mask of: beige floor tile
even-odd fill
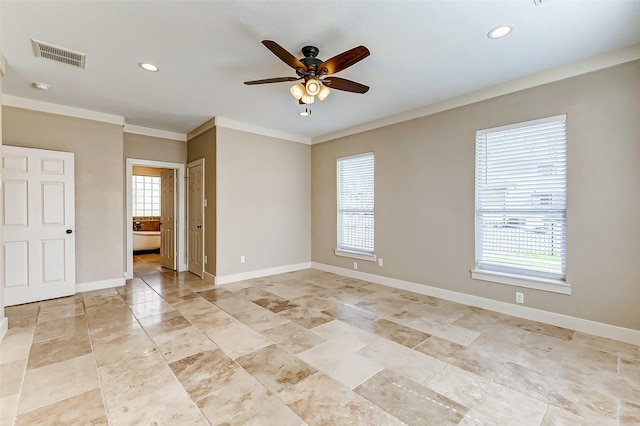
[[[640,359],[640,346],[595,336],[579,332],[576,332],[573,338],[572,343],[612,353],[618,354],[627,358],[634,359]]]
[[[93,348],[96,362],[99,367],[127,358],[151,353],[157,350],[152,341],[142,329],[138,329],[130,332],[119,332],[102,337],[93,339]]]
[[[619,363],[619,370],[621,374],[627,376],[636,380],[640,382],[640,359],[631,359],[623,357],[620,357]]]
[[[219,349],[215,349],[211,351],[201,352],[181,359],[181,360],[170,363],[169,366],[182,385],[194,401],[196,401],[212,393],[225,387],[231,380],[234,374],[239,368],[236,363]]]
[[[88,334],[83,334],[71,335],[60,337],[38,342],[32,344],[27,365],[27,369],[34,369],[81,356],[91,354],[92,350]]]
[[[310,349],[326,341],[325,339],[297,324],[292,322],[288,322],[284,324],[264,331],[263,330],[262,334],[288,351],[294,354]]]
[[[73,303],[58,305],[47,307],[42,306],[38,314],[37,321],[39,323],[62,318],[78,316],[85,314],[84,304],[80,301],[74,300]]]
[[[233,315],[235,318],[257,331],[261,331],[275,327],[289,322],[287,319],[283,318],[279,315],[254,304],[254,308],[246,310],[242,312]]]
[[[190,326],[185,328],[156,336],[153,339],[166,361],[170,363],[200,352],[215,350],[219,347],[211,341],[207,336],[194,326]]]
[[[85,315],[81,315],[53,320],[45,322],[38,323],[34,332],[33,342],[37,342],[55,338],[73,335],[83,335],[88,336],[88,327]]]
[[[304,380],[316,372],[316,370],[298,358],[275,345],[272,345],[235,359],[239,364],[272,392],[276,394]]]
[[[100,387],[95,361],[92,355],[86,355],[81,357],[71,359],[32,370],[27,370],[24,381],[18,411],[18,415],[49,405]]]
[[[13,425],[16,417],[19,400],[19,394],[7,395],[9,396],[0,397],[0,424],[5,425]]]
[[[312,425],[367,425],[396,426],[405,425],[400,420],[385,412],[377,406],[329,377],[319,373],[315,373],[306,379],[282,391],[279,396],[285,403],[305,421]]]
[[[424,386],[432,380],[438,372],[442,371],[447,365],[445,362],[385,339],[380,339],[370,345],[358,351],[359,354],[378,363],[391,370]]]
[[[355,392],[377,405],[392,415],[408,424],[423,425],[456,425],[460,423],[468,412],[468,408],[434,391],[396,374],[389,370],[384,370],[355,389]]]
[[[226,312],[233,315],[255,308],[257,305],[247,299],[243,297],[238,295],[234,295],[234,296],[226,298],[221,299],[215,302],[215,305],[222,309]]]
[[[289,309],[294,308],[298,306],[290,301],[274,295],[268,295],[252,300],[256,304],[275,313],[277,313]]]
[[[545,376],[527,369],[516,364],[508,363],[495,379],[496,382],[540,401],[557,406],[587,419],[596,419],[603,424],[615,424],[618,412],[618,401],[613,397],[594,390],[592,386],[585,388],[572,381],[555,377]]]
[[[192,326],[191,323],[186,319],[177,311],[172,311],[139,319],[139,322],[149,336],[153,337],[170,332]]]
[[[6,363],[0,365],[0,398],[1,398],[19,393],[26,367],[26,359],[24,359]]]
[[[640,404],[636,404],[626,401],[620,401],[619,424],[622,425],[634,425],[640,424]]]
[[[436,322],[429,319],[419,318],[406,323],[408,326],[421,331],[450,341],[465,346],[469,346],[475,339],[479,337],[481,333],[479,332],[462,327],[450,324],[445,324]]]
[[[211,339],[215,343],[231,358],[236,358],[255,351],[261,348],[271,345],[273,342],[262,335],[258,332],[241,323],[238,325],[222,329],[207,329],[205,332]]]
[[[338,320],[335,320],[310,329],[315,333],[330,341],[339,344],[345,349],[355,352],[382,339],[382,338],[373,334],[351,325]]]
[[[33,333],[16,333],[13,328],[8,330],[0,344],[0,364],[4,364],[28,358],[29,353],[33,337]]]
[[[549,404],[547,410],[539,426],[574,426],[578,425],[583,426],[600,426],[602,423],[598,420],[583,418],[561,408]],[[625,423],[621,423],[621,425],[625,425]]]
[[[48,405],[21,415],[17,417],[16,426],[47,425],[109,425],[103,401],[102,394],[100,389],[95,389],[75,396],[68,398],[56,403]]]
[[[470,408],[465,420],[465,424],[489,424],[504,425],[508,424],[521,425],[539,425],[547,409],[547,404],[524,395],[518,392],[451,365],[445,368],[431,381],[427,387],[465,406]]]
[[[280,316],[309,329],[324,324],[333,320],[333,319],[323,314],[319,311],[300,306],[295,308],[290,309],[280,312]]]
[[[438,359],[442,361],[456,366],[470,372],[481,376],[485,378],[492,379],[504,366],[505,362],[501,360],[497,360],[471,347],[463,346],[435,336],[434,336],[414,349],[420,352]]]
[[[102,383],[105,404],[113,424],[159,424],[185,424],[193,425],[206,424],[206,420],[177,380],[163,358],[157,352],[145,355],[126,358],[99,369],[100,378]]]
[[[339,345],[333,342],[326,342],[298,354],[303,361],[337,381],[352,389],[359,385],[380,371],[384,368],[381,364],[357,354],[344,349]]]
[[[170,312],[175,311],[175,309],[167,302],[160,298],[159,300],[130,305],[131,310],[138,320],[152,316]]]
[[[238,368],[227,384],[204,398],[198,401],[198,405],[212,425],[300,425],[305,424],[291,409],[243,369]]]

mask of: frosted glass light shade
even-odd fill
[[[301,98],[302,102],[306,104],[312,104],[314,101],[314,96],[308,95],[303,95]]]
[[[294,85],[290,88],[290,91],[293,97],[297,99],[301,99],[304,94],[305,96],[305,87],[303,84],[299,83]]]
[[[320,101],[323,101],[330,93],[331,92],[329,88],[323,85],[322,85],[320,90],[317,96]]]
[[[320,90],[320,83],[315,79],[312,78],[306,81],[306,91],[308,95],[314,96],[318,94]]]

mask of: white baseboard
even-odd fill
[[[0,342],[2,341],[8,330],[8,319],[7,317],[3,317],[0,323]]]
[[[113,279],[96,281],[81,283],[76,283],[76,293],[83,292],[98,290],[116,287],[123,286],[127,283],[124,277],[120,278]]]
[[[317,269],[367,281],[391,287],[452,301],[530,320],[537,321],[586,333],[625,342],[636,345],[640,345],[640,331],[579,318],[566,315],[494,300],[430,286],[367,273],[315,262],[311,262],[311,267]]]
[[[220,285],[240,281],[256,278],[284,273],[311,268],[311,262],[305,262],[303,263],[287,265],[251,271],[223,276],[216,276],[214,281],[216,285]]]

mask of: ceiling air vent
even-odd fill
[[[32,44],[35,56],[44,58],[67,64],[84,69],[85,67],[86,54],[74,51],[57,46],[32,39]]]

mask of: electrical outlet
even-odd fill
[[[520,292],[516,292],[516,302],[519,303],[524,304],[524,293]]]
[[[243,264],[244,264],[246,259],[245,260],[245,256],[240,256],[240,263]]]
[[[383,260],[382,258],[378,258],[377,261],[377,263],[379,267],[383,267]]]
[[[357,262],[354,262],[353,266],[354,270],[357,270],[358,269],[358,265]]]

